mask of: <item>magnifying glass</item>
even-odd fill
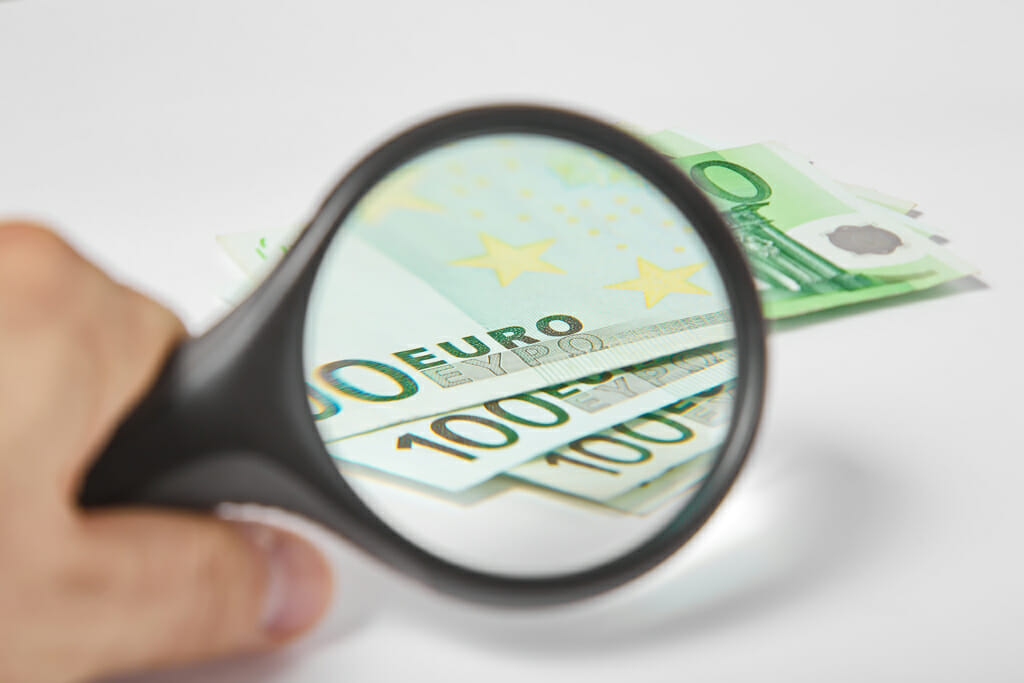
[[[424,123],[394,138],[365,158],[334,188],[308,225],[259,288],[216,326],[173,352],[154,387],[122,425],[88,474],[79,495],[83,507],[138,504],[209,508],[223,502],[255,502],[295,511],[321,523],[386,563],[438,589],[467,599],[502,605],[546,605],[578,599],[615,587],[654,566],[687,542],[717,507],[745,459],[758,422],[764,385],[764,329],[753,280],[740,250],[720,216],[678,167],[620,129],[571,112],[528,106],[498,106],[459,111]]]

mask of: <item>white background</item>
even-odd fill
[[[685,2],[367,2],[215,0],[18,2],[0,2],[0,214],[22,213],[53,222],[83,251],[125,280],[170,303],[198,333],[224,310],[216,298],[235,277],[213,243],[214,233],[293,226],[305,218],[338,175],[361,153],[399,127],[454,105],[499,99],[537,100],[577,107],[617,120],[678,127],[729,143],[778,138],[815,159],[826,173],[919,200],[928,221],[947,230],[953,251],[980,267],[983,284],[777,329],[771,340],[770,386],[763,428],[750,465],[719,513],[693,543],[651,577],[604,599],[553,612],[495,613],[433,597],[347,557],[339,565],[339,606],[312,641],[280,656],[191,671],[187,680],[270,681],[750,681],[1008,681],[1024,679],[1022,561],[1021,328],[1024,81],[1020,2],[781,1]]]

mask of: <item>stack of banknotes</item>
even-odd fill
[[[476,405],[404,421],[388,420],[388,427],[333,433],[321,429],[328,449],[343,470],[380,477],[435,497],[464,504],[506,486],[524,486],[585,500],[623,513],[645,514],[695,488],[704,477],[730,423],[735,357],[730,346],[714,344],[524,393],[475,396]],[[717,150],[678,132],[666,129],[641,136],[695,179],[730,226],[746,252],[760,292],[766,318],[789,318],[929,288],[973,274],[974,269],[950,254],[945,239],[921,222],[914,203],[867,188],[831,180],[798,154],[773,142]],[[295,231],[233,233],[218,236],[219,245],[247,276],[245,290],[259,281],[295,238]],[[749,179],[743,187],[731,192],[705,175],[717,166]],[[490,424],[500,439],[488,444],[460,434],[453,425]],[[310,380],[309,395],[312,412],[328,416],[332,400]],[[617,457],[602,456],[602,446],[616,448]]]

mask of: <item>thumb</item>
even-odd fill
[[[97,669],[106,672],[137,669],[195,661],[228,654],[266,649],[308,630],[325,612],[332,592],[330,567],[314,547],[294,534],[256,523],[227,521],[195,513],[122,510],[90,514],[86,519],[86,554],[99,590],[90,591],[96,616],[90,626]]]

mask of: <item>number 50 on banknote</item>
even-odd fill
[[[86,477],[79,499],[86,507],[136,503],[208,508],[227,501],[276,505],[308,516],[408,575],[461,597],[501,604],[545,604],[581,598],[623,583],[653,566],[691,538],[723,498],[744,460],[759,419],[764,367],[763,325],[753,276],[730,228],[694,182],[708,183],[710,165],[681,166],[622,130],[576,113],[529,106],[500,106],[460,111],[423,123],[385,143],[342,178],[294,241],[274,245],[261,238],[237,252],[242,260],[284,254],[250,295],[209,332],[176,348],[151,391],[128,417]],[[761,226],[757,237],[803,258],[800,285],[814,293],[864,285],[865,276],[795,250],[793,237]],[[741,188],[729,188],[731,214],[764,212],[764,188],[751,180],[750,207]]]

